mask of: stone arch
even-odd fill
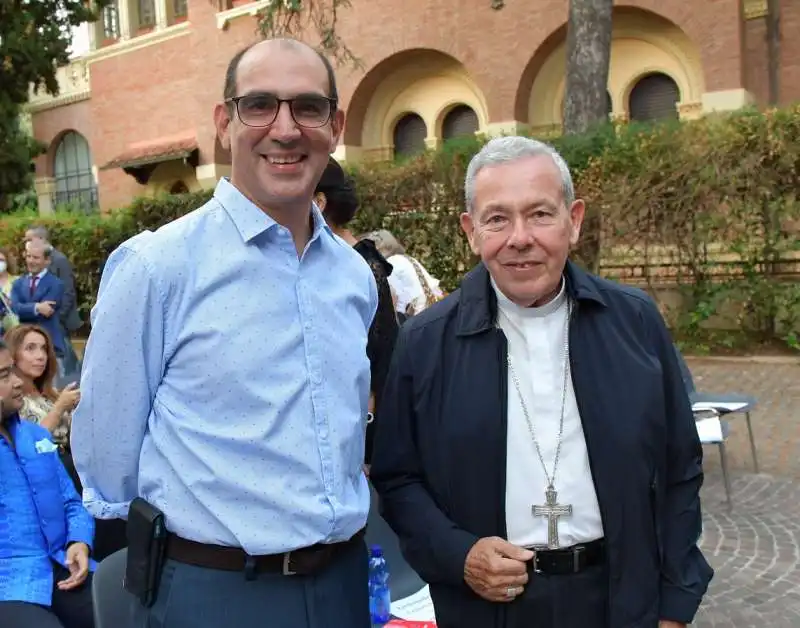
[[[346,127],[343,136],[343,144],[350,146],[361,146],[364,151],[387,153],[391,150],[393,125],[403,112],[414,112],[422,117],[428,130],[428,140],[434,142],[440,132],[442,111],[459,104],[466,104],[475,111],[483,129],[488,122],[488,109],[484,95],[460,61],[445,52],[428,48],[418,48],[396,53],[385,59],[368,71],[355,90],[348,107]]]
[[[681,94],[681,104],[699,103],[706,88],[699,49],[680,27],[673,22],[652,11],[631,7],[615,8],[611,60],[608,88],[614,105],[613,115],[622,115],[626,113],[629,91],[636,77],[655,72],[666,74],[675,80]],[[561,125],[562,116],[561,105],[565,93],[566,49],[566,25],[561,25],[537,51],[523,74],[515,105],[518,118],[534,128],[550,128]]]

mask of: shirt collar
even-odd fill
[[[280,225],[245,196],[226,178],[221,178],[215,188],[214,197],[225,209],[245,242],[249,242],[260,234],[279,227]],[[332,233],[316,203],[312,202],[311,209],[313,228],[310,241],[317,239],[323,230]]]
[[[31,273],[28,275],[32,278],[36,277],[38,281],[39,280],[47,273],[48,269],[46,268],[41,271],[38,274],[34,275]]]

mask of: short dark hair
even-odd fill
[[[247,46],[236,53],[230,61],[226,69],[223,95],[224,101],[237,96],[237,80],[238,68],[243,57],[256,45],[261,42],[256,42]],[[306,47],[314,51],[325,67],[329,85],[328,97],[338,102],[338,92],[334,70],[332,65],[327,57],[317,50],[300,41],[292,39],[279,40],[284,41],[288,44]]]
[[[314,192],[324,194],[326,199],[324,215],[327,222],[337,227],[344,227],[353,219],[358,209],[358,198],[351,178],[347,176],[337,161],[331,157]]]

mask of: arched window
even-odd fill
[[[680,100],[680,94],[678,86],[672,78],[662,73],[654,73],[643,77],[636,84],[631,91],[629,99],[629,107],[630,119],[638,122],[671,119],[677,120],[679,116],[676,105]]]
[[[188,193],[189,189],[183,181],[177,181],[171,186],[170,190],[170,194],[179,194]]]
[[[478,117],[473,109],[466,105],[458,105],[451,110],[445,117],[442,124],[442,137],[444,141],[457,137],[474,135],[478,131],[479,125]]]
[[[88,143],[82,135],[71,130],[63,136],[56,150],[54,162],[55,194],[55,205],[69,204],[74,205],[86,211],[92,210],[97,204],[97,190],[92,169],[92,158]]]
[[[394,152],[396,157],[405,157],[414,155],[425,151],[425,139],[427,135],[427,130],[425,122],[418,114],[408,113],[401,118],[395,125],[393,136],[394,146]]]

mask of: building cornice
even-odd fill
[[[91,64],[106,59],[125,54],[190,34],[192,31],[190,22],[185,21],[167,27],[163,29],[159,29],[105,46],[92,51],[82,57],[87,63]]]
[[[270,0],[261,0],[234,7],[216,14],[216,22],[218,30],[223,30],[227,28],[230,22],[235,19],[245,16],[254,16],[262,9],[266,7],[270,4]]]

